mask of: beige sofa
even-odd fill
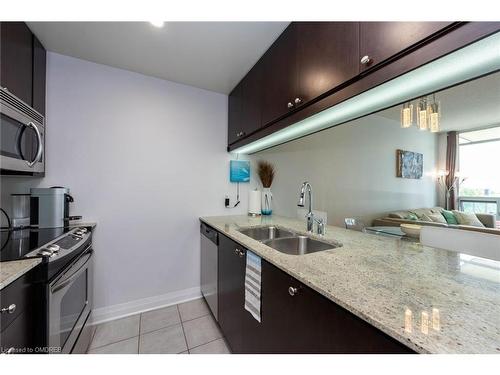
[[[496,229],[496,216],[491,214],[485,214],[477,213],[476,215],[479,220],[485,227],[470,226],[468,225],[456,225],[431,221],[415,220],[405,219],[412,213],[416,214],[418,218],[424,215],[428,215],[437,214],[444,210],[440,207],[434,207],[432,208],[423,208],[411,210],[390,212],[386,217],[373,220],[372,226],[400,226],[400,224],[405,223],[443,227],[454,228],[468,230],[500,235],[500,229]]]

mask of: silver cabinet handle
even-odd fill
[[[294,104],[292,102],[288,102],[287,105],[288,109],[290,109],[294,107]]]
[[[239,255],[240,250],[236,248],[235,250],[235,254],[238,255]]]
[[[240,258],[242,258],[245,254],[245,252],[240,250],[239,253]]]
[[[38,147],[37,148],[37,152],[33,160],[31,161],[26,161],[26,162],[29,167],[33,167],[40,159],[42,155],[43,149],[43,142],[41,134],[38,128],[33,122],[29,122],[26,126],[31,128],[35,131],[37,138]]]
[[[367,55],[363,56],[360,60],[361,64],[366,65],[370,64],[372,61],[372,59]]]
[[[17,304],[12,304],[7,307],[1,309],[0,312],[3,313],[7,313],[11,314],[15,312],[17,306],[15,305]]]
[[[298,104],[302,103],[302,101],[298,96],[296,99],[295,97],[294,103],[298,105]]]
[[[290,286],[288,289],[288,292],[290,296],[294,296],[298,293],[298,289],[294,287]]]
[[[10,347],[10,348],[6,350],[3,354],[13,354],[15,350],[15,349],[14,347]]]

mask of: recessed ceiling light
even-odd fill
[[[151,24],[156,27],[160,28],[164,26],[164,21],[150,21]]]

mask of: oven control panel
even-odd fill
[[[40,257],[47,258],[49,262],[68,254],[79,247],[92,233],[86,228],[82,227],[83,228],[76,228],[48,243],[42,247],[34,250],[26,255],[27,258],[32,257]]]

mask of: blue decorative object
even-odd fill
[[[262,215],[271,215],[272,213],[272,194],[270,188],[263,188],[263,191],[261,197],[262,197],[261,210]]]
[[[230,182],[250,182],[250,162],[243,160],[230,160]]]

